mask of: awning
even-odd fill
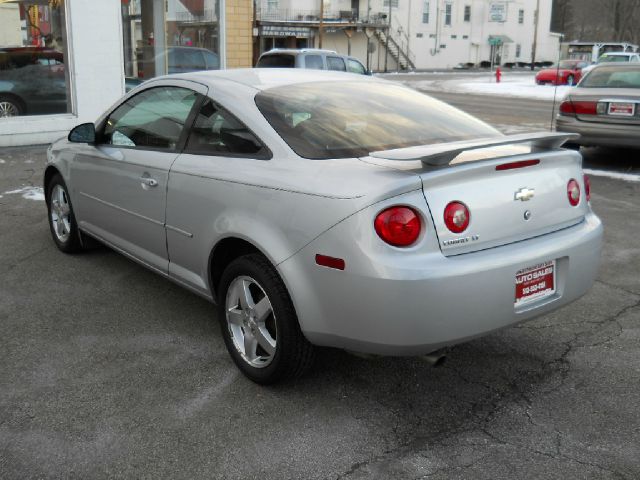
[[[489,35],[488,39],[488,43],[491,45],[499,45],[507,43],[514,43],[512,39],[509,37],[505,35]]]

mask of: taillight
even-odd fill
[[[374,227],[380,238],[390,245],[398,247],[406,247],[411,245],[416,242],[420,234],[421,228],[421,223],[420,218],[414,210],[408,207],[402,206],[395,206],[386,209],[379,213],[375,219],[374,223]]]
[[[559,109],[559,113],[562,115],[566,115],[575,116],[575,111],[572,104],[570,100],[564,100],[560,105]]]
[[[581,101],[573,101],[573,107],[576,115],[597,115],[597,102]]]
[[[575,179],[571,179],[567,185],[567,194],[569,202],[572,206],[578,206],[580,199],[580,188],[578,183]]]
[[[466,205],[457,201],[453,201],[446,206],[444,212],[444,218],[445,224],[450,231],[454,233],[463,233],[467,228],[470,221],[470,214]]]
[[[587,201],[590,201],[591,196],[590,183],[590,178],[585,173],[583,177],[584,179],[585,193]]]

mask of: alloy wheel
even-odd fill
[[[51,191],[50,206],[51,204],[50,217],[54,232],[59,241],[63,243],[67,242],[69,238],[71,230],[71,222],[70,218],[71,210],[68,196],[64,188],[57,183]]]
[[[248,276],[239,276],[232,281],[227,291],[225,307],[227,325],[235,348],[246,363],[255,368],[263,368],[269,365],[272,361],[276,352],[277,338],[277,330],[274,312],[271,302],[262,287],[252,278]]]
[[[7,101],[0,101],[0,117],[11,117],[20,115],[20,112],[18,108],[14,103]]]

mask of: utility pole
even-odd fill
[[[538,32],[539,16],[539,12],[540,0],[536,0],[536,9],[534,13],[534,35],[533,39],[531,57],[532,57],[531,64],[531,70],[533,71],[535,67],[534,66],[535,61],[536,57],[537,41]]]
[[[389,38],[391,33],[392,5],[392,0],[388,0],[389,7],[388,16],[388,28],[386,36],[385,53],[385,57],[384,70],[385,74],[388,71],[387,66],[388,66],[389,44]]]
[[[324,6],[324,0],[320,0],[320,8],[319,29],[319,48],[322,49],[323,43],[323,28]]]

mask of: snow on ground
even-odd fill
[[[18,189],[4,192],[5,195],[17,194],[21,194],[23,198],[30,200],[39,201],[44,201],[45,199],[43,189],[42,187],[25,186],[25,187]]]
[[[3,159],[0,159],[0,164],[4,164],[7,162]]]
[[[454,78],[443,80],[424,80],[412,81],[409,76],[403,83],[413,88],[434,91],[440,91],[450,93],[462,93],[525,98],[553,101],[555,95],[557,100],[561,100],[573,87],[565,86],[537,85],[535,81],[535,74],[503,74],[501,83],[496,83],[494,75],[487,73],[468,74],[458,75]],[[403,81],[399,78],[393,79],[397,81]]]

